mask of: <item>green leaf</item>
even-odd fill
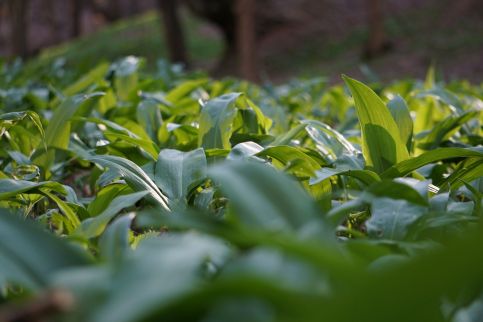
[[[177,104],[180,100],[184,98],[190,93],[194,90],[207,83],[207,79],[199,79],[197,80],[188,80],[179,85],[172,90],[165,96],[165,100],[172,103],[173,104]]]
[[[298,135],[307,127],[307,124],[302,123],[292,128],[288,131],[278,136],[271,144],[272,146],[287,145]]]
[[[110,288],[107,295],[108,301],[96,312],[91,321],[95,322],[108,321],[126,322],[142,320],[161,308],[184,295],[203,286],[200,272],[207,260],[210,266],[215,267],[222,265],[225,259],[230,253],[225,243],[214,238],[198,234],[171,234],[162,238],[152,238],[142,241],[135,252],[129,254],[117,271],[111,278],[111,282],[114,287]]]
[[[8,265],[2,265],[0,271],[0,283],[7,281],[14,282],[33,290],[45,287],[56,273],[66,268],[86,265],[90,262],[86,253],[79,248],[67,244],[64,240],[60,240],[28,220],[20,219],[17,215],[10,213],[4,209],[0,209],[0,263]]]
[[[107,120],[92,117],[86,118],[76,117],[75,120],[86,121],[104,125],[108,129],[104,133],[109,140],[114,141],[117,139],[123,142],[128,143],[143,150],[154,160],[156,159],[159,149],[159,147],[151,140],[147,136],[141,137],[124,127],[114,122]]]
[[[87,207],[90,216],[92,217],[96,216],[106,209],[111,201],[118,196],[125,194],[133,191],[125,184],[111,184],[104,187],[99,191],[97,193],[95,199],[90,202]]]
[[[66,194],[65,188],[59,183],[50,181],[46,181],[38,183],[27,181],[22,180],[6,179],[0,179],[0,200],[11,198],[23,193],[42,193],[41,188],[43,188],[45,192],[48,190],[55,191],[62,194]]]
[[[48,124],[46,131],[46,143],[48,147],[55,147],[61,149],[67,149],[69,143],[70,129],[70,121],[81,104],[82,103],[87,100],[95,97],[99,97],[103,95],[103,93],[97,92],[86,95],[77,95],[66,99],[58,106]]]
[[[168,198],[162,193],[151,179],[140,167],[130,160],[115,156],[103,155],[95,155],[88,158],[89,161],[96,163],[102,166],[118,172],[121,177],[123,177],[131,188],[136,191],[148,191],[151,200],[156,204],[169,211],[168,202]]]
[[[325,167],[315,172],[315,177],[310,179],[310,184],[314,185],[328,179],[329,178],[336,175],[341,176],[346,176],[353,177],[359,180],[365,184],[370,185],[376,182],[381,181],[380,177],[375,173],[369,170],[355,170],[337,169]]]
[[[245,159],[250,157],[255,158],[254,155],[262,151],[263,147],[254,142],[250,141],[240,143],[233,147],[227,157],[228,160],[238,160]]]
[[[455,158],[483,157],[483,151],[480,149],[452,148],[441,148],[433,150],[424,153],[414,158],[409,159],[401,162],[384,171],[381,175],[382,178],[391,178],[402,177],[419,168],[425,165],[435,162]]]
[[[103,95],[103,93],[93,93],[86,95],[77,95],[66,99],[58,106],[48,124],[45,134],[45,142],[41,143],[49,148],[68,149],[69,141],[70,141],[71,119],[74,115],[81,104],[85,101],[94,97],[99,97]],[[49,172],[55,158],[55,150],[49,149],[46,155],[39,156],[35,161],[42,165],[47,174]]]
[[[6,130],[13,126],[18,122],[28,117],[40,133],[42,140],[45,140],[45,133],[39,116],[36,112],[32,111],[24,111],[20,112],[13,112],[7,113],[0,115],[0,139],[5,131]]]
[[[363,153],[366,160],[366,165],[370,168],[374,168],[375,172],[381,173],[391,166],[408,159],[409,155],[406,147],[406,143],[401,138],[399,130],[389,110],[373,90],[360,82],[343,75],[343,78],[350,90],[354,98],[357,113],[362,131],[363,149]]]
[[[406,104],[404,100],[401,96],[397,95],[396,97],[389,101],[387,105],[394,120],[398,127],[400,135],[402,141],[406,143],[407,150],[411,151],[412,147],[413,127],[413,121],[410,114],[409,109]]]
[[[395,199],[399,199],[408,201],[417,205],[426,206],[428,205],[428,201],[416,190],[407,184],[399,182],[388,180],[383,180],[373,184],[367,189],[363,193],[361,197],[364,201],[368,202],[372,202],[374,198],[378,198],[385,197]]]
[[[230,149],[231,145],[229,140],[233,130],[232,128],[232,124],[236,116],[237,111],[235,107],[236,100],[240,97],[241,93],[233,93],[229,94],[226,94],[208,101],[201,111],[199,122],[199,130],[198,145],[206,149]]]
[[[326,124],[316,121],[308,120],[304,120],[301,124],[307,124],[305,129],[308,134],[316,144],[318,150],[324,155],[328,155],[331,159],[335,159],[339,157],[343,154],[355,155],[360,152],[341,134]]]
[[[183,152],[171,149],[164,149],[159,154],[155,169],[155,182],[160,189],[172,200],[182,200],[186,198],[191,188],[206,178],[206,171],[207,163],[205,154],[203,149],[200,148],[189,152]]]
[[[483,158],[471,158],[462,163],[461,166],[452,173],[441,185],[441,190],[453,190],[461,186],[465,182],[470,182],[476,179],[483,177]]]
[[[55,202],[61,211],[65,216],[67,220],[66,222],[67,226],[66,229],[68,233],[72,232],[80,225],[80,221],[77,215],[67,203],[63,201],[58,197],[51,193],[47,191],[42,191],[45,195]]]
[[[432,97],[446,104],[455,114],[459,114],[463,111],[463,107],[461,102],[457,96],[449,91],[439,86],[435,86],[430,89],[423,91],[417,94],[417,97]]]
[[[93,238],[98,236],[102,234],[105,229],[107,225],[122,209],[126,208],[131,207],[137,202],[143,198],[148,195],[148,191],[142,191],[134,193],[120,196],[115,198],[110,202],[108,207],[104,211],[98,215],[94,217],[84,220],[79,228],[75,233],[75,235],[80,236],[84,238]]]
[[[161,112],[157,103],[153,100],[143,100],[138,106],[136,111],[136,115],[138,123],[144,128],[146,132],[150,137],[153,142],[157,142],[158,138],[157,134],[162,125],[162,119]]]
[[[220,189],[226,194],[240,221],[249,227],[274,231],[283,230],[295,230],[300,228],[316,217],[316,212],[313,201],[309,197],[296,183],[284,175],[265,165],[253,162],[238,162],[224,163],[211,168],[208,173],[220,185]]]
[[[100,252],[102,257],[111,262],[119,262],[129,248],[129,233],[131,224],[136,215],[132,213],[121,217],[117,219],[106,229],[99,242]]]
[[[367,230],[369,235],[385,239],[401,240],[405,238],[411,225],[427,212],[427,208],[422,206],[416,205],[405,200],[397,200],[386,198],[375,198],[371,204],[371,218],[366,223]]]
[[[113,64],[112,68],[114,72],[114,86],[116,90],[116,93],[119,98],[124,101],[129,100],[130,96],[137,90],[139,76],[138,71],[142,64],[142,60],[136,57],[132,56],[128,56]]]
[[[256,116],[258,125],[260,129],[262,134],[268,133],[273,123],[271,119],[265,116],[260,108],[249,99],[244,96],[242,96],[245,106],[242,106],[242,109],[249,109],[253,110]]]
[[[85,74],[78,80],[66,88],[62,91],[63,95],[68,96],[66,97],[72,96],[79,93],[85,89],[89,86],[103,79],[107,72],[109,68],[109,64],[105,63],[101,63]],[[54,101],[54,107],[56,104]]]
[[[465,123],[469,121],[477,118],[480,112],[478,111],[470,111],[458,116],[451,115],[445,118],[445,119],[434,126],[418,146],[427,150],[434,149],[440,146],[441,142],[446,139],[460,127]]]
[[[269,147],[260,152],[256,154],[259,157],[265,158],[269,157],[279,161],[286,169],[298,176],[303,176],[310,177],[314,176],[315,172],[321,168],[321,165],[315,160],[304,152],[305,151],[301,148],[289,146],[276,146],[274,147]]]

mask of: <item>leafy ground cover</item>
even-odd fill
[[[30,73],[17,64],[4,65],[0,82],[0,279],[1,295],[0,320],[127,321],[480,321],[483,316],[483,225],[481,221],[483,157],[481,118],[483,88],[463,81],[446,84],[436,81],[431,69],[425,81],[399,81],[389,84],[365,84],[343,75],[344,85],[329,86],[324,79],[296,80],[280,86],[259,86],[232,79],[214,80],[161,64],[156,72],[144,73],[142,59],[127,57],[111,64],[101,64],[80,76],[56,64]]]

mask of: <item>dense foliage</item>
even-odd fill
[[[176,67],[160,64],[157,71],[145,74],[141,59],[129,57],[111,64],[101,64],[80,77],[60,64],[32,71],[18,64],[4,65],[0,81],[0,297],[0,320],[12,321],[21,317],[32,322],[43,317],[61,321],[125,322],[140,321],[483,321],[483,231],[482,216],[483,168],[482,125],[483,87],[457,81],[447,85],[436,81],[431,69],[425,81],[403,80],[386,86],[375,82],[369,87],[344,75],[344,85],[330,87],[324,79],[296,80],[281,86],[258,86],[235,80],[216,81],[199,74],[185,74]]]

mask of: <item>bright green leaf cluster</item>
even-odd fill
[[[232,79],[214,81],[199,73],[188,74],[176,68],[145,72],[142,58],[128,57],[111,64],[102,64],[70,83],[74,73],[56,65],[34,73],[5,65],[0,76],[0,319],[107,322],[161,321],[420,321],[475,322],[483,320],[483,251],[482,194],[483,190],[482,87],[458,81],[447,86],[430,75],[426,82],[402,81],[372,87],[343,75],[345,85],[328,86],[325,79],[296,80],[284,85],[255,85]]]

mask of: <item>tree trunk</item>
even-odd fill
[[[13,50],[13,54],[25,58],[29,56],[28,39],[28,21],[27,17],[29,4],[29,0],[11,0],[7,2],[10,14],[10,34],[11,38],[10,40]]]
[[[82,0],[80,1],[85,1],[85,5],[91,8],[95,12],[102,14],[105,19],[109,22],[117,21],[120,17],[120,7],[118,1],[119,0],[108,0],[107,3],[102,2],[100,3],[95,0]]]
[[[178,0],[158,0],[158,6],[161,13],[163,26],[168,49],[169,60],[174,63],[181,63],[187,66],[188,62],[187,53],[185,45],[185,40],[178,12]]]
[[[81,35],[82,31],[82,18],[83,4],[83,0],[71,0],[71,36],[72,38],[76,38]]]
[[[256,32],[255,17],[255,0],[237,0],[236,6],[237,24],[237,43],[239,54],[239,67],[241,76],[246,79],[254,82],[258,81],[257,64]]]
[[[384,25],[383,0],[366,0],[367,14],[368,23],[369,31],[369,37],[366,46],[364,56],[369,59],[379,55],[388,49],[388,43],[385,38]]]

